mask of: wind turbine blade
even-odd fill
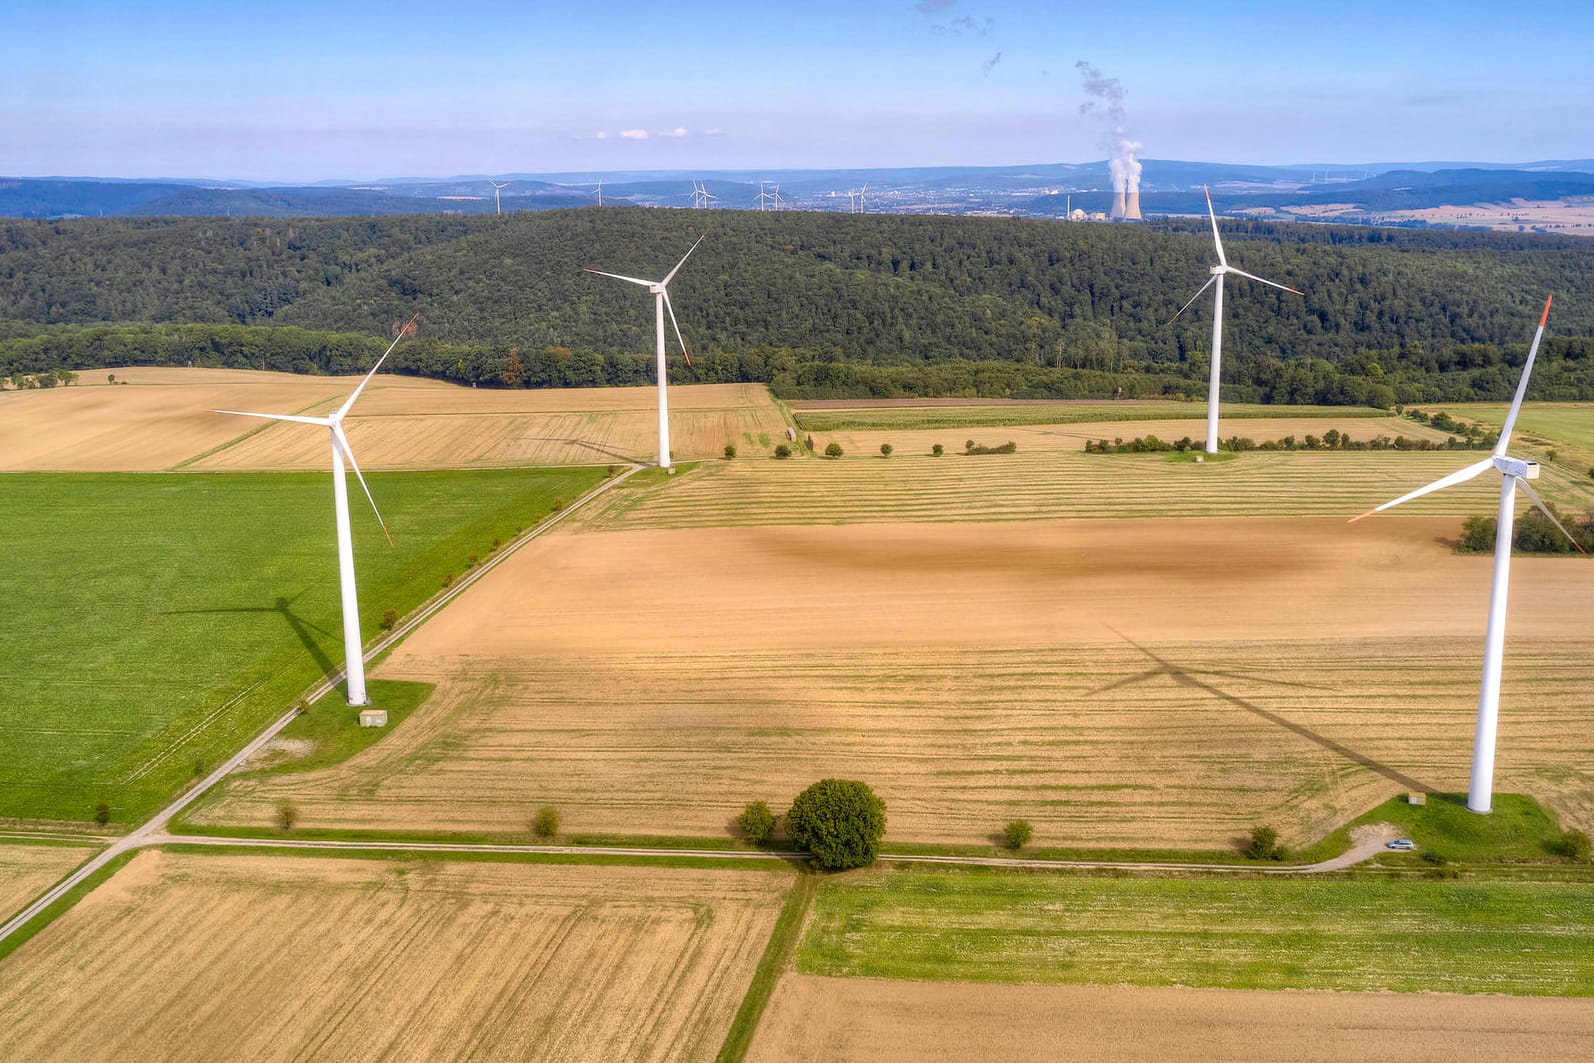
[[[1206,195],[1209,211],[1209,217],[1214,238],[1217,254],[1221,265],[1227,266],[1227,263],[1215,218],[1215,214],[1212,203],[1209,189],[1204,184],[1203,188]]]
[[[1468,466],[1416,490],[1352,518],[1348,523],[1354,523],[1366,517],[1428,494],[1471,480],[1492,467],[1494,459],[1490,457]]]
[[[583,271],[620,280],[651,288],[655,282],[627,276],[600,271],[584,267]]]
[[[666,290],[663,294],[664,302],[682,350],[687,367],[692,366],[689,354],[673,311],[673,306]]]
[[[1496,457],[1504,455],[1527,389],[1529,378],[1543,333],[1553,297],[1553,293],[1548,296],[1524,366],[1517,390],[1507,418],[1501,432],[1494,453]]]
[[[316,418],[294,415],[287,415],[227,410],[213,410],[217,413],[252,417],[271,420],[310,424],[326,427],[332,423],[329,418]]]
[[[1216,280],[1218,275],[1214,274],[1209,279],[1195,294],[1166,324],[1170,325],[1190,307]]]
[[[1541,512],[1554,524],[1579,552],[1587,556],[1587,552],[1565,527],[1532,488],[1527,481],[1519,477],[1517,481],[1517,486],[1524,491]]]
[[[347,413],[371,379],[379,369],[387,357],[407,334],[412,331],[418,316],[418,311],[405,324],[400,330],[398,335],[393,341],[349,397],[340,407],[338,411],[339,416]]]
[[[333,425],[332,429],[338,446],[354,472],[371,505],[390,547],[394,544],[371,494],[353,454],[349,442],[340,425]]]
[[[660,283],[662,285],[667,285],[673,278],[686,261],[706,237],[706,232],[695,242],[686,254],[670,272],[666,276]]]
[[[1304,296],[1304,292],[1265,279],[1230,266],[1226,268],[1227,273],[1238,275],[1298,295]]]

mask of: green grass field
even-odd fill
[[[1516,431],[1524,436],[1533,436],[1572,448],[1586,454],[1594,454],[1594,404],[1525,402],[1520,414]],[[1465,420],[1472,420],[1497,428],[1502,425],[1509,410],[1509,404],[1424,404],[1419,408],[1433,412],[1441,409]]]
[[[1149,401],[1121,402],[1072,402],[1021,404],[946,406],[901,406],[836,409],[794,409],[793,418],[800,430],[815,432],[886,430],[930,430],[1030,425],[1205,418],[1205,402]],[[1386,411],[1369,408],[1238,404],[1224,404],[1221,411],[1223,419],[1332,418],[1376,418],[1389,416]]]
[[[1166,985],[1229,988],[1425,991],[1594,996],[1594,961],[1587,944],[1594,931],[1594,887],[1580,882],[1468,882],[1374,879],[1067,877],[979,871],[878,871],[823,883],[796,967],[811,974],[989,982]]]
[[[0,779],[0,819],[88,819],[99,801],[111,803],[113,823],[134,821],[240,745],[305,687],[343,661],[330,484],[325,473],[263,474],[16,474],[0,477],[0,547],[16,588],[0,616]],[[554,498],[573,499],[604,477],[598,469],[373,474],[368,479],[396,543],[389,549],[355,486],[354,529],[364,637],[375,638],[385,609],[403,614],[438,591],[444,574],[464,572],[468,558],[549,514]]]

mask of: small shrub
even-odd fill
[[[454,582],[454,576],[451,574],[445,574],[442,581],[442,585],[444,589],[451,587]]]
[[[552,512],[560,512],[564,507],[565,503],[563,499],[557,496],[553,501],[551,506]]]
[[[944,455],[944,445],[937,443],[932,446],[932,456],[939,457]],[[1594,474],[1594,470],[1591,470],[1591,474]]]
[[[787,832],[797,845],[813,854],[817,865],[828,870],[840,870],[867,865],[874,860],[886,825],[885,804],[866,783],[852,780],[826,779],[812,785],[795,799],[786,818]]]
[[[532,831],[539,838],[552,838],[558,834],[560,823],[560,814],[554,806],[544,806],[537,811],[532,821]]]
[[[790,457],[792,453],[791,449],[786,443],[780,443],[774,449],[774,457],[778,459],[786,459]]]
[[[1008,848],[1015,851],[1028,844],[1032,837],[1032,828],[1030,823],[1023,819],[1016,819],[1007,823],[1003,830],[1004,839]]]
[[[94,814],[94,822],[102,827],[106,825],[110,822],[112,808],[108,802],[102,801],[95,805]]]
[[[1441,853],[1433,851],[1425,851],[1420,855],[1420,859],[1424,862],[1437,867],[1443,867],[1449,863],[1449,858]]]
[[[894,450],[893,446],[889,443],[882,443],[880,447],[881,456],[888,458]]]
[[[814,439],[811,434],[805,436],[804,445],[807,451],[811,453],[814,452],[816,444]]]
[[[1577,863],[1588,863],[1594,860],[1594,846],[1588,834],[1581,830],[1573,829],[1565,832],[1562,839],[1563,851],[1567,858]]]
[[[395,627],[397,618],[396,610],[392,609],[388,609],[383,612],[380,623],[382,630],[391,630]]]
[[[723,449],[723,455],[726,460],[733,460],[737,455],[737,450],[734,444],[727,443]]]
[[[756,845],[765,845],[773,837],[776,825],[776,819],[765,801],[750,802],[736,820],[737,828],[750,843]]]
[[[1558,457],[1558,450],[1552,449],[1547,452],[1546,459],[1548,463],[1554,463]]]
[[[208,772],[208,766],[203,759],[196,758],[193,764],[193,778],[201,778]]]
[[[466,567],[471,568],[475,567],[479,562],[479,555],[474,553],[473,553],[468,556]]]
[[[275,820],[280,830],[284,832],[291,831],[299,820],[299,810],[294,802],[284,799],[277,802],[275,810]]]
[[[1245,854],[1252,859],[1281,861],[1285,858],[1286,850],[1279,842],[1276,830],[1269,826],[1257,826],[1252,832],[1250,841]]]
[[[828,458],[835,459],[842,456],[843,450],[839,443],[835,442],[831,442],[826,447],[824,453]]]
[[[607,476],[611,478],[616,474],[617,467],[612,464],[607,467]]]
[[[114,373],[109,373],[107,377],[109,383],[113,384],[117,381]]]
[[[491,550],[495,551],[502,546],[502,540],[495,536],[491,545]]]
[[[966,441],[965,446],[965,451],[971,451],[975,448],[976,444],[974,440],[971,439]]]

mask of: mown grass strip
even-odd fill
[[[780,861],[674,855],[670,854],[558,853],[406,849],[328,848],[300,848],[265,844],[220,846],[197,843],[169,842],[158,848],[175,853],[215,855],[223,854],[297,858],[302,857],[375,860],[404,862],[423,861],[608,866],[628,866],[773,872],[790,872],[790,866]]]
[[[779,914],[767,946],[716,1059],[716,1063],[739,1063],[744,1058],[779,978],[789,966],[800,936],[808,910],[817,891],[820,876],[810,873],[799,873]]]
[[[810,931],[798,952],[798,970],[811,974],[1004,983],[1179,985],[1238,989],[1493,993],[1594,997],[1594,968],[1586,944],[1594,929],[1594,891],[1586,882],[1452,881],[1364,876],[1352,878],[1048,875],[979,870],[915,871],[877,872],[828,881],[819,889]]]

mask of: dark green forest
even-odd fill
[[[395,352],[394,369],[487,386],[631,385],[651,380],[652,308],[645,290],[581,272],[583,266],[640,276],[662,276],[702,232],[708,237],[670,287],[682,329],[694,351],[690,369],[672,349],[672,381],[766,381],[786,396],[984,395],[1018,397],[1203,394],[1211,327],[1208,295],[1170,327],[1166,322],[1207,278],[1211,238],[1200,218],[1122,226],[988,218],[595,208],[492,217],[420,216],[275,220],[207,218],[0,222],[0,375],[128,364],[216,365],[348,373],[369,363],[410,313],[420,312],[420,338]],[[1223,222],[1231,264],[1306,291],[1305,299],[1236,278],[1227,288],[1224,356],[1225,397],[1234,400],[1374,405],[1509,397],[1546,291],[1558,296],[1532,394],[1543,399],[1594,399],[1594,247],[1574,239],[1542,236]]]

